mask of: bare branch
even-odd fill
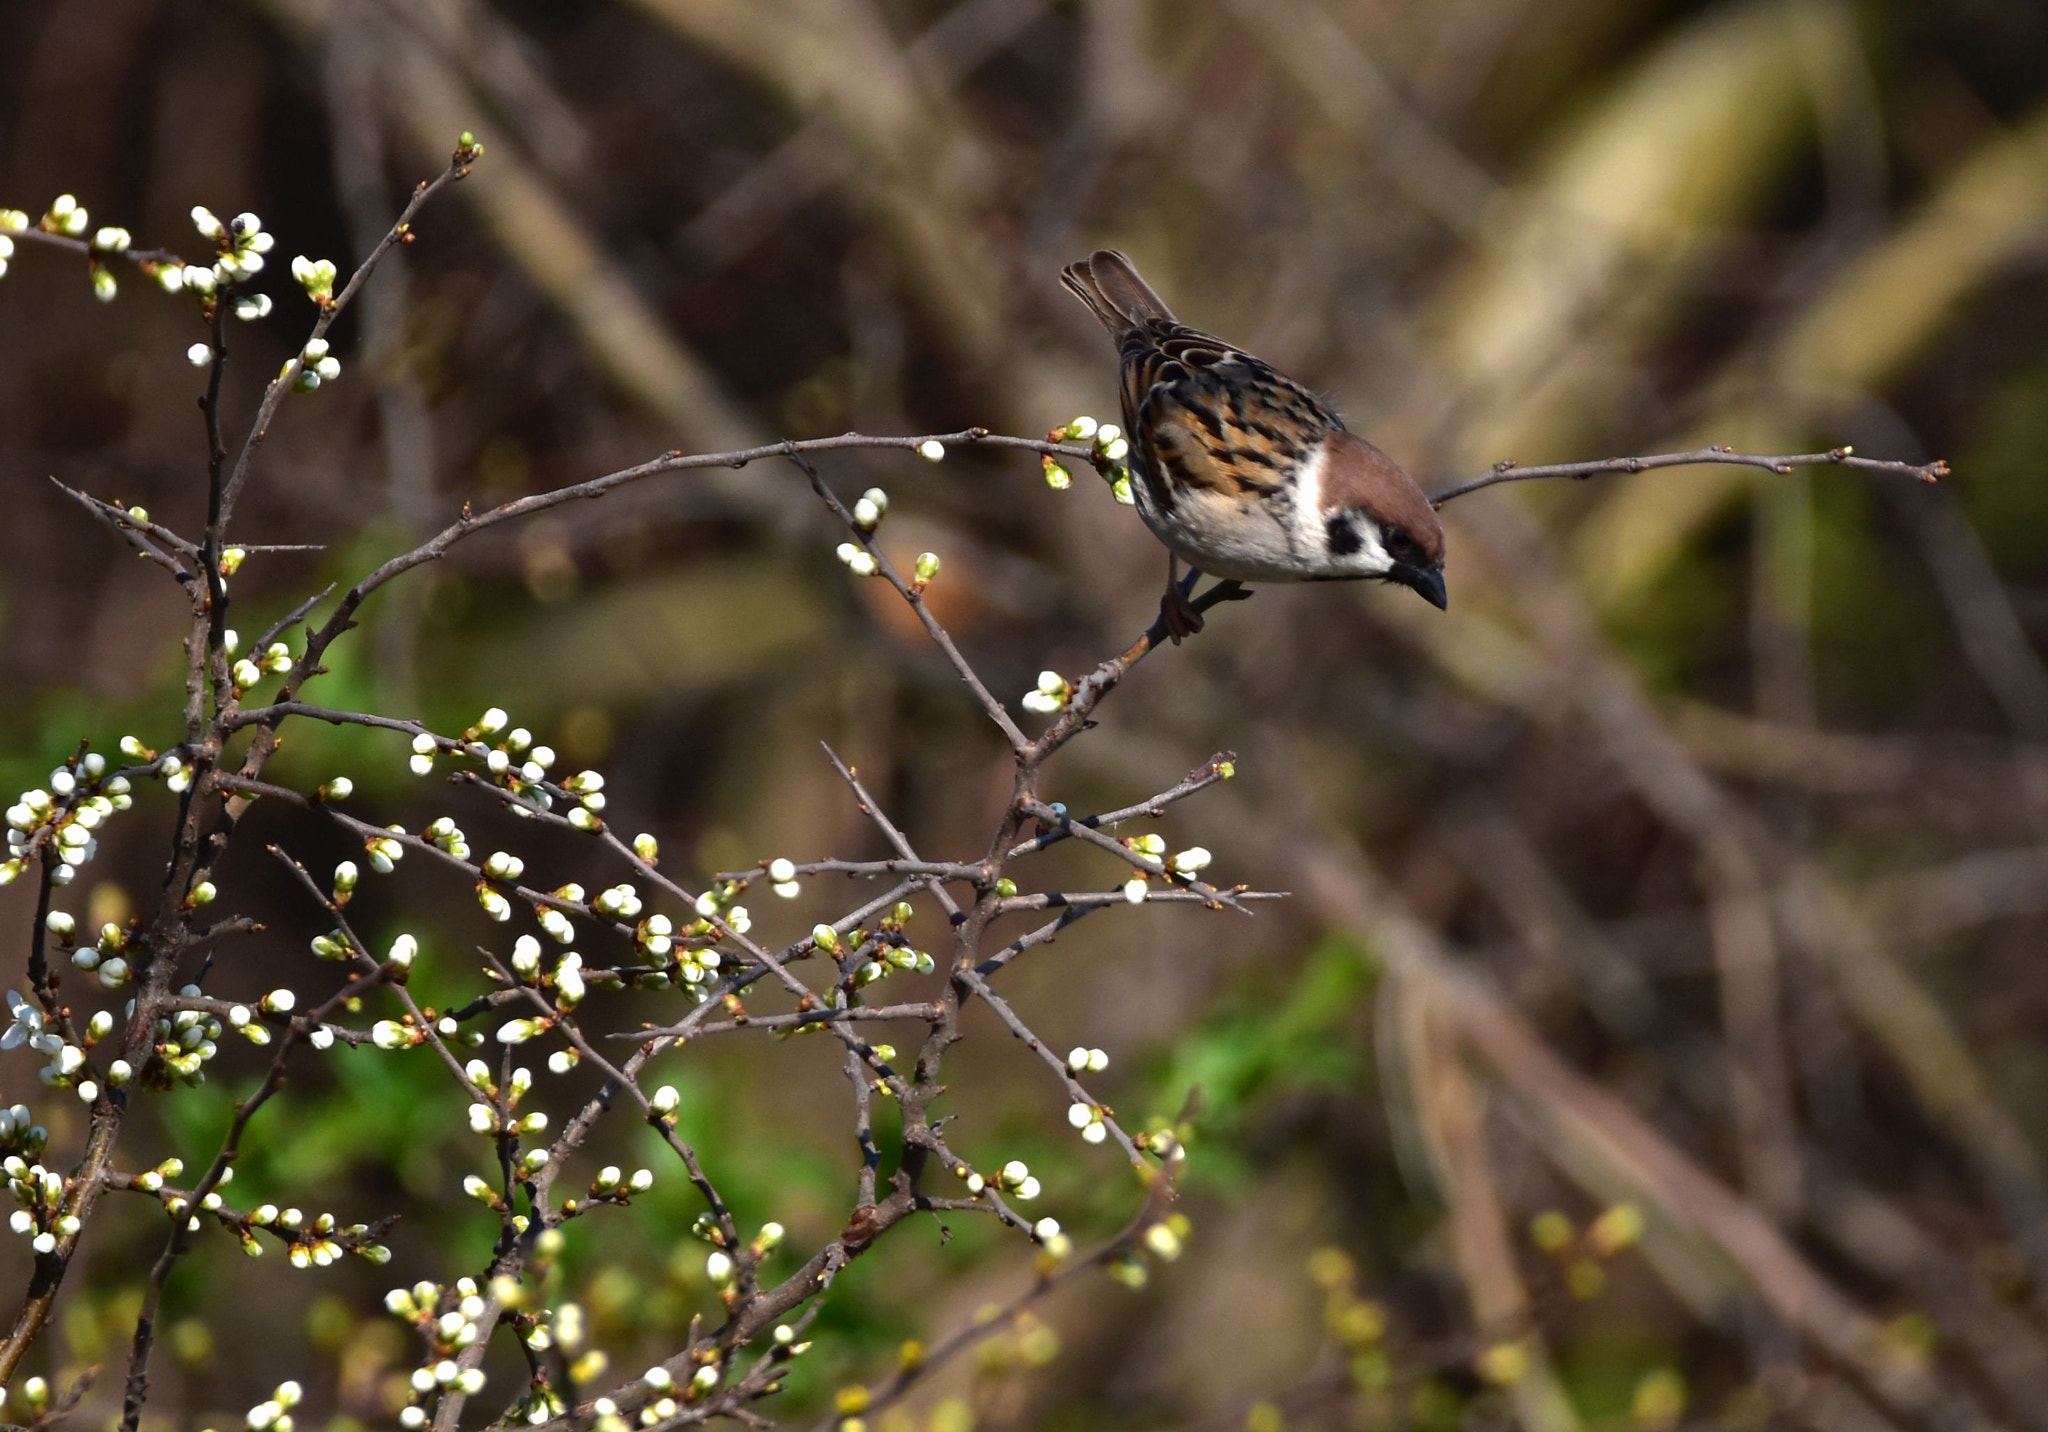
[[[1839,466],[1911,477],[1924,482],[1936,482],[1951,471],[1945,461],[1917,464],[1856,456],[1852,448],[1845,446],[1823,452],[1787,455],[1740,454],[1727,447],[1708,447],[1678,452],[1523,467],[1508,459],[1496,464],[1490,471],[1448,486],[1430,495],[1431,504],[1439,508],[1458,498],[1499,484],[1544,479],[1584,480],[1602,474],[1635,473],[1669,467],[1708,465],[1745,466],[1783,474],[1800,467]]]

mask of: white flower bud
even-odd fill
[[[1177,873],[1185,875],[1193,875],[1206,868],[1212,861],[1212,853],[1203,847],[1197,846],[1175,853],[1170,862],[1171,868]]]
[[[930,462],[937,463],[942,461],[946,455],[946,450],[942,442],[935,438],[930,438],[921,443],[917,450],[920,456]]]

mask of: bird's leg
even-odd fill
[[[1201,631],[1204,625],[1203,617],[1190,602],[1190,595],[1201,574],[1198,569],[1191,568],[1184,582],[1180,577],[1177,556],[1168,551],[1168,581],[1162,601],[1161,616],[1171,640],[1176,646],[1187,637]]]

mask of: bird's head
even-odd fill
[[[1328,562],[1344,576],[1379,579],[1409,586],[1441,610],[1448,605],[1443,573],[1445,535],[1438,514],[1412,476],[1377,448],[1350,433],[1338,431],[1326,441],[1314,494]]]

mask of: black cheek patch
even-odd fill
[[[1344,557],[1356,554],[1364,546],[1362,538],[1355,524],[1355,515],[1348,511],[1340,511],[1330,515],[1326,520],[1326,538],[1329,551],[1335,556]]]

